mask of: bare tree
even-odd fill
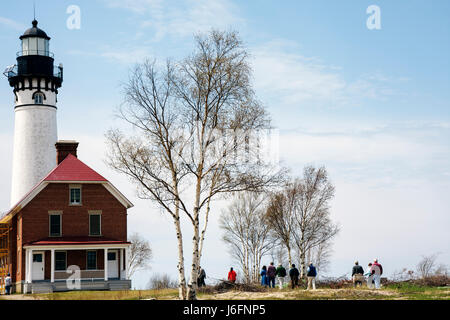
[[[422,256],[422,258],[419,262],[416,267],[416,269],[418,273],[421,278],[426,278],[432,275],[435,267],[438,254],[433,254],[426,256]]]
[[[331,244],[331,239],[338,233],[339,229],[331,220],[329,210],[329,202],[334,196],[334,187],[328,180],[328,176],[325,168],[323,167],[317,169],[311,166],[306,166],[303,173],[303,177],[287,183],[283,190],[273,195],[267,213],[267,220],[275,236],[283,243],[287,250],[289,255],[289,263],[292,263],[291,251],[293,246],[295,246],[299,254],[301,278],[304,278],[306,273],[306,262],[308,253],[311,258],[318,259],[315,263],[319,262],[323,266]]]
[[[306,260],[314,263],[315,266],[319,275],[324,272],[328,271],[328,267],[332,251],[332,245],[330,240],[323,242],[316,246],[308,250],[306,256]]]
[[[130,237],[131,246],[128,252],[127,261],[127,265],[128,271],[127,276],[128,280],[136,271],[148,268],[149,267],[149,263],[152,257],[152,250],[149,242],[137,233],[133,233]]]
[[[236,199],[230,205],[227,210],[223,212],[220,218],[220,226],[224,232],[223,239],[229,247],[231,255],[239,264],[242,270],[243,278],[246,283],[254,283],[259,281],[259,271],[262,257],[268,253],[273,246],[273,239],[270,239],[269,228],[264,219],[266,209],[263,195],[249,192],[245,192],[238,195]]]
[[[293,236],[294,221],[295,195],[294,189],[286,188],[285,190],[272,194],[270,200],[267,210],[265,219],[270,227],[271,231],[280,244],[284,246],[287,250],[289,267],[292,265],[292,256]]]
[[[154,274],[150,279],[147,285],[148,290],[149,289],[158,290],[175,288],[178,286],[177,282],[172,279],[168,274]]]
[[[257,150],[248,140],[260,130],[269,129],[269,119],[265,110],[255,97],[250,81],[251,71],[247,61],[248,55],[236,32],[211,31],[208,35],[195,36],[196,47],[192,55],[181,61],[174,63],[169,61],[164,68],[158,68],[156,63],[146,62],[136,67],[125,85],[125,100],[120,111],[120,117],[131,125],[137,135],[129,138],[117,129],[107,132],[107,140],[109,145],[108,162],[111,167],[127,175],[138,187],[139,196],[156,202],[173,220],[177,237],[178,251],[179,294],[181,299],[195,299],[199,265],[213,199],[235,192],[246,190],[258,190],[277,181],[281,175],[274,173],[273,167],[262,161],[237,161],[244,154],[254,156]],[[183,239],[181,228],[181,213],[186,216],[192,227],[192,262],[188,285],[185,278]]]
[[[283,244],[278,241],[277,240],[277,239],[272,236],[273,240],[273,245],[269,253],[271,259],[270,260],[274,262],[282,264],[284,266],[290,267],[288,255],[287,251]]]

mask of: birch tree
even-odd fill
[[[147,61],[136,66],[124,88],[124,100],[118,116],[132,127],[134,135],[127,135],[117,129],[110,130],[106,135],[108,144],[108,164],[116,170],[125,174],[137,185],[139,198],[154,200],[172,219],[177,238],[178,254],[179,294],[181,299],[196,299],[197,279],[201,256],[213,200],[237,192],[247,190],[258,190],[269,185],[278,183],[280,175],[260,157],[257,161],[251,161],[259,150],[250,138],[258,135],[258,130],[270,129],[270,122],[266,110],[255,97],[251,82],[251,70],[248,63],[248,54],[236,32],[222,32],[213,30],[207,34],[195,36],[195,49],[191,55],[180,61],[168,61],[164,68],[155,62]],[[189,283],[186,282],[181,215],[187,218],[192,228],[192,254]]]
[[[293,231],[294,225],[294,213],[296,197],[295,192],[297,190],[287,187],[282,191],[278,192],[271,195],[268,207],[267,208],[265,219],[270,227],[271,231],[280,244],[284,246],[287,250],[289,266],[293,265],[292,264]]]
[[[301,271],[300,269],[301,278],[305,278],[306,274],[307,253],[315,248],[330,242],[330,241],[339,231],[339,227],[331,221],[329,209],[329,204],[334,195],[335,188],[328,179],[328,175],[325,167],[316,168],[312,166],[306,166],[303,171],[303,177],[295,179],[290,188],[295,195],[293,218],[294,226],[292,236],[299,253],[300,263]]]
[[[246,192],[239,195],[223,213],[220,218],[220,227],[224,232],[223,239],[229,248],[232,256],[239,264],[242,270],[243,278],[246,283],[254,283],[259,281],[259,273],[262,257],[266,255],[272,249],[274,242],[269,233],[269,227],[264,219],[266,210],[264,196],[260,194]]]
[[[329,203],[334,196],[334,186],[329,182],[327,173],[325,167],[317,168],[308,166],[304,168],[303,177],[295,179],[289,182],[279,191],[272,194],[266,214],[266,219],[270,226],[273,234],[285,247],[288,253],[289,264],[292,265],[292,250],[295,249],[300,261],[300,274],[303,279],[306,273],[306,261],[308,257],[315,260],[323,266],[326,262],[326,258],[329,253],[332,238],[338,233],[339,228],[330,220]]]

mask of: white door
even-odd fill
[[[118,278],[119,276],[118,269],[119,265],[118,260],[118,253],[116,250],[112,251],[113,250],[108,250],[108,277],[109,279],[114,278]]]
[[[35,252],[33,253],[32,262],[32,280],[44,280],[44,275],[45,257],[44,252]]]

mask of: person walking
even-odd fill
[[[381,265],[378,261],[378,259],[374,259],[374,263],[372,265],[371,269],[371,273],[373,276],[374,283],[375,285],[375,289],[380,289],[381,276],[383,272],[383,269]]]
[[[201,287],[206,285],[205,283],[206,273],[204,269],[200,266],[199,268],[198,283],[198,287]]]
[[[262,268],[260,275],[261,275],[261,285],[267,287],[268,285],[267,271],[267,267],[264,265]]]
[[[280,291],[282,288],[283,290],[284,280],[286,276],[286,270],[282,265],[280,262],[276,270],[276,275],[278,282]]]
[[[363,266],[360,266],[358,261],[355,261],[355,264],[352,269],[352,278],[355,289],[359,283],[360,287],[361,286],[364,279],[364,271],[362,267]]]
[[[236,281],[236,277],[237,277],[236,273],[233,269],[233,267],[231,267],[229,272],[228,275],[228,281],[232,282],[230,283],[235,283]]]
[[[11,280],[10,273],[8,273],[5,279],[5,291],[6,295],[10,295],[11,291],[11,286],[12,282]]]
[[[267,274],[269,283],[269,287],[274,288],[275,286],[276,269],[273,262],[271,262],[267,270]]]
[[[292,264],[292,266],[289,272],[289,277],[290,275],[292,289],[294,289],[294,287],[298,287],[298,279],[300,274],[298,270],[295,266],[295,264]]]
[[[368,266],[367,273],[364,274],[364,276],[367,276],[367,287],[370,289],[374,288],[373,287],[373,277],[371,272],[372,264],[373,263],[369,263]]]
[[[317,272],[315,267],[311,262],[307,269],[307,273],[308,285],[307,289],[310,290],[311,288],[311,284],[313,290],[316,290],[315,281],[316,275],[317,277]]]

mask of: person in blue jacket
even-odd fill
[[[315,267],[311,262],[307,270],[308,285],[307,289],[310,290],[311,288],[311,284],[313,290],[316,290],[315,281],[315,277],[317,276],[317,272]]]
[[[267,268],[264,264],[264,266],[263,266],[260,274],[261,276],[261,285],[267,287],[268,285]]]

